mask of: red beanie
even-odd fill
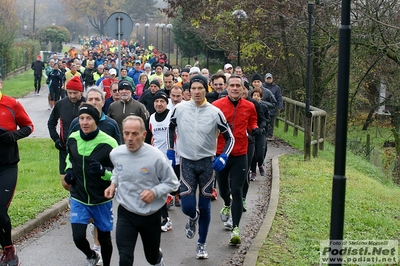
[[[83,90],[83,85],[79,76],[74,76],[72,79],[67,82],[66,87],[67,90],[71,90],[78,91],[82,92]]]

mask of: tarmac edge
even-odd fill
[[[279,194],[280,175],[279,164],[278,158],[283,154],[276,156],[272,158],[272,176],[271,193],[269,203],[265,217],[265,218],[256,237],[254,239],[249,249],[248,250],[243,263],[242,266],[252,266],[256,265],[258,254],[262,246],[264,241],[267,237],[272,225],[274,218],[276,214],[278,204]]]
[[[12,229],[12,237],[13,241],[14,241],[22,237],[31,231],[52,218],[63,211],[68,207],[69,198],[66,198],[56,203],[49,208],[42,212],[37,215],[34,219],[30,220],[25,223],[24,224]]]

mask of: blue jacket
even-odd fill
[[[143,70],[137,71],[133,68],[128,72],[128,76],[132,78],[135,84],[135,85],[139,84],[139,77],[141,73],[145,73],[144,72]]]

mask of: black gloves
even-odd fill
[[[0,142],[8,144],[12,143],[16,141],[11,131],[7,131],[1,134],[0,135]]]
[[[90,169],[90,173],[96,176],[100,176],[98,177],[104,176],[105,172],[106,169],[101,165],[101,163],[95,160],[91,160],[93,161],[89,164]]]
[[[262,129],[258,128],[254,128],[252,131],[252,135],[256,137],[261,135],[262,133]]]
[[[61,139],[57,139],[55,142],[55,146],[58,150],[62,151],[65,150],[65,146]]]
[[[64,180],[68,185],[72,185],[75,181],[75,178],[74,173],[72,169],[67,169],[66,174],[64,178]]]

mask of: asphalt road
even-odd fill
[[[187,239],[184,233],[184,229],[187,218],[182,212],[180,207],[173,207],[168,211],[173,224],[173,230],[162,234],[161,246],[164,256],[165,265],[189,265],[193,266],[200,265],[237,265],[230,262],[231,259],[240,248],[227,245],[230,238],[230,232],[224,228],[219,216],[219,212],[223,205],[223,201],[219,198],[212,202],[212,217],[207,242],[207,248],[209,255],[209,260],[196,260],[196,245],[197,235],[192,239]],[[45,230],[19,243],[17,249],[22,265],[32,266],[55,265],[85,265],[85,256],[74,246],[68,212],[65,212],[61,217]],[[41,91],[41,95],[37,96],[32,94],[20,99],[35,125],[35,132],[29,137],[38,138],[48,138],[47,122],[50,112],[47,108],[47,90],[44,86]],[[257,204],[265,198],[267,179],[270,175],[264,177],[258,176],[257,182],[251,182],[247,199],[248,212],[243,213],[240,229],[241,234],[245,235],[248,229],[254,227],[255,223],[260,218]],[[145,259],[140,238],[136,247],[134,265],[148,265]],[[273,157],[290,151],[277,145],[269,145],[266,161],[270,161]],[[115,242],[115,230],[112,234],[114,249],[111,265],[118,265],[118,252]],[[92,244],[92,237],[88,234],[88,239]],[[115,210],[118,203],[114,203]],[[113,214],[116,218],[116,210]]]

